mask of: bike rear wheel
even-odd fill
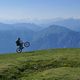
[[[25,42],[24,45],[25,47],[29,47],[30,46],[30,42]]]
[[[22,51],[22,49],[18,48],[16,50],[17,53],[21,53]]]

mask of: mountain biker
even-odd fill
[[[19,37],[16,41],[16,45],[20,47],[21,48],[23,48],[23,42]]]

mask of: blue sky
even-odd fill
[[[80,0],[0,0],[0,19],[7,19],[9,20],[16,19],[20,20],[18,19],[45,19],[60,18],[80,18]]]

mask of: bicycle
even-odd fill
[[[16,50],[17,53],[21,53],[24,48],[26,47],[26,48],[30,46],[30,42],[26,41],[27,42],[23,42],[23,47],[21,47],[19,46]]]

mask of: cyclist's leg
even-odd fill
[[[21,47],[23,50],[24,46],[23,48],[23,43],[21,43],[20,45],[20,49]]]

